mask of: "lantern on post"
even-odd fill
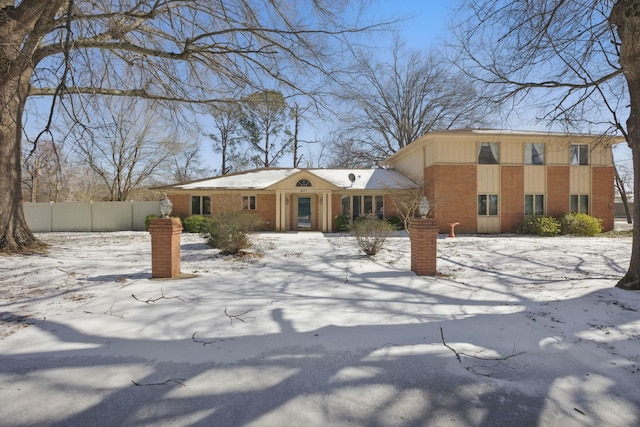
[[[424,195],[422,199],[420,202],[418,208],[422,219],[426,218],[426,217],[429,212],[430,205],[426,197]]]
[[[164,218],[168,218],[172,211],[172,203],[169,198],[165,195],[164,194],[164,198],[160,201],[160,211],[163,219]]]

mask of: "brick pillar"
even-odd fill
[[[149,231],[151,235],[152,251],[152,278],[174,278],[180,276],[180,236],[183,229],[179,218],[157,218],[152,221],[149,227]]]
[[[410,224],[411,261],[411,270],[418,275],[427,275],[436,276],[436,254],[438,227],[436,223],[431,218],[412,218]]]

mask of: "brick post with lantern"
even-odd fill
[[[429,203],[424,196],[419,206],[421,218],[412,218],[410,222],[411,263],[411,270],[418,275],[428,275],[435,276],[437,272],[436,268],[438,228],[436,222],[432,219],[427,217],[429,210]]]
[[[169,218],[172,208],[172,203],[166,196],[160,203],[160,208],[162,217],[152,220],[149,229],[151,236],[152,278],[175,278],[181,276],[180,265],[180,238],[183,227],[179,218]]]

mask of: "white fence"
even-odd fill
[[[145,231],[145,218],[149,215],[160,215],[159,202],[155,201],[144,202],[138,201],[126,201],[124,202],[68,202],[56,203],[52,202],[38,203],[32,203],[28,202],[23,204],[25,217],[31,231],[36,232],[81,231],[125,231],[129,230],[140,231]]]

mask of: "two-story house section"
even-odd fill
[[[435,205],[434,215],[441,232],[448,232],[450,223],[459,222],[456,230],[465,233],[493,233],[519,231],[526,215],[558,215],[568,212],[584,212],[601,219],[604,231],[614,229],[614,173],[611,145],[625,141],[622,137],[525,131],[465,129],[427,133],[381,163],[402,173],[417,182],[423,181],[427,198]]]

